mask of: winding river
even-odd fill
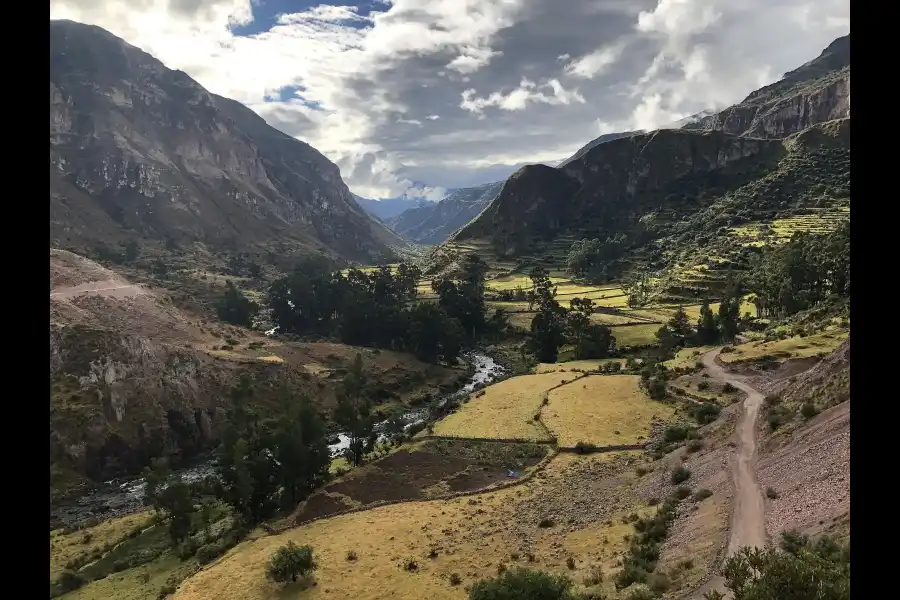
[[[102,520],[135,512],[143,508],[143,496],[145,483],[142,477],[128,480],[111,480],[73,502],[51,507],[50,520],[51,529],[60,526],[74,526],[92,518]],[[490,357],[480,352],[469,352],[462,357],[474,367],[472,376],[467,384],[460,389],[437,400],[433,406],[442,407],[449,401],[462,397],[470,393],[477,387],[489,384],[504,373],[504,368]],[[214,459],[208,459],[194,465],[185,467],[177,471],[185,482],[197,481],[207,476],[216,474]],[[416,424],[426,421],[430,413],[431,406],[426,406],[401,414],[406,429]],[[332,456],[336,456],[349,446],[349,437],[342,433],[338,433],[338,442],[329,446]],[[375,429],[380,434],[384,431],[387,421],[376,424]]]

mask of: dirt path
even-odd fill
[[[760,408],[765,397],[746,382],[744,377],[727,371],[715,361],[721,350],[720,348],[704,354],[702,361],[710,377],[724,383],[729,383],[748,394],[742,405],[743,409],[736,426],[735,452],[731,459],[731,466],[734,491],[733,506],[728,543],[725,557],[731,556],[744,546],[763,548],[766,543],[765,520],[765,504],[756,473],[756,424]],[[693,598],[701,598],[703,593],[715,589],[725,593],[724,580],[721,576],[716,576],[694,594]]]

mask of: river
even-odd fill
[[[126,480],[113,480],[107,482],[73,502],[67,503],[51,508],[50,521],[51,528],[62,526],[74,526],[93,518],[102,520],[135,512],[142,508],[145,483],[143,477]],[[439,407],[454,399],[460,398],[472,392],[477,386],[489,384],[504,373],[504,368],[490,357],[480,352],[469,352],[462,357],[474,367],[473,374],[468,383],[460,389],[437,400],[434,404]],[[197,481],[207,476],[216,474],[214,458],[176,470],[185,482]],[[401,414],[406,429],[427,419],[432,406],[426,406]],[[338,433],[338,442],[329,446],[332,456],[336,456],[349,446],[349,437],[342,433]],[[375,425],[376,431],[380,433],[384,430],[387,420]]]

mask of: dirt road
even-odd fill
[[[743,409],[736,426],[734,454],[731,458],[731,468],[734,491],[733,506],[726,557],[733,555],[741,548],[746,546],[763,548],[766,543],[765,520],[765,504],[756,473],[756,424],[760,408],[764,399],[763,395],[746,383],[742,376],[729,372],[714,361],[722,349],[716,349],[704,355],[702,361],[711,378],[728,383],[745,392],[747,396],[742,405]],[[705,592],[715,589],[725,593],[724,582],[722,576],[715,576],[691,597],[700,599]]]

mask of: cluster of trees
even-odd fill
[[[850,225],[848,220],[833,232],[825,234],[796,233],[787,244],[768,247],[754,262],[747,282],[757,296],[757,309],[759,316],[781,318],[812,308],[832,298],[850,298]]]
[[[226,281],[226,290],[216,306],[217,316],[223,321],[235,325],[249,328],[252,324],[253,317],[257,314],[259,307],[256,303],[248,299],[235,287],[231,281]]]
[[[609,356],[615,349],[615,340],[608,326],[592,323],[593,303],[590,299],[580,298],[571,299],[569,310],[562,307],[556,299],[556,288],[552,283],[548,274],[542,267],[535,267],[530,274],[532,288],[528,295],[528,302],[537,308],[537,313],[531,323],[531,348],[538,360],[542,362],[556,362],[560,346],[570,342],[574,347],[575,357],[579,359],[602,358]]]
[[[418,267],[401,263],[394,272],[387,266],[368,272],[352,268],[345,274],[333,270],[323,261],[310,259],[299,265],[291,275],[274,282],[269,291],[269,303],[274,321],[283,333],[335,337],[348,344],[370,346],[410,352],[426,362],[454,361],[463,345],[497,324],[495,319],[486,320],[484,298],[485,263],[475,255],[469,255],[456,276],[436,279],[431,283],[438,297],[438,302],[417,301],[417,287],[421,274]]]
[[[723,341],[727,342],[733,340],[739,331],[741,298],[735,290],[726,294],[719,304],[717,313],[712,312],[708,301],[704,300],[700,310],[700,314],[697,323],[693,325],[682,307],[678,307],[675,313],[670,318],[655,334],[663,350],[667,351],[680,346],[693,346],[712,345]]]
[[[605,282],[618,278],[622,272],[622,268],[618,260],[624,255],[628,248],[627,240],[624,234],[620,233],[605,240],[597,239],[585,239],[574,242],[571,247],[567,257],[567,271],[573,275],[597,282]]]

